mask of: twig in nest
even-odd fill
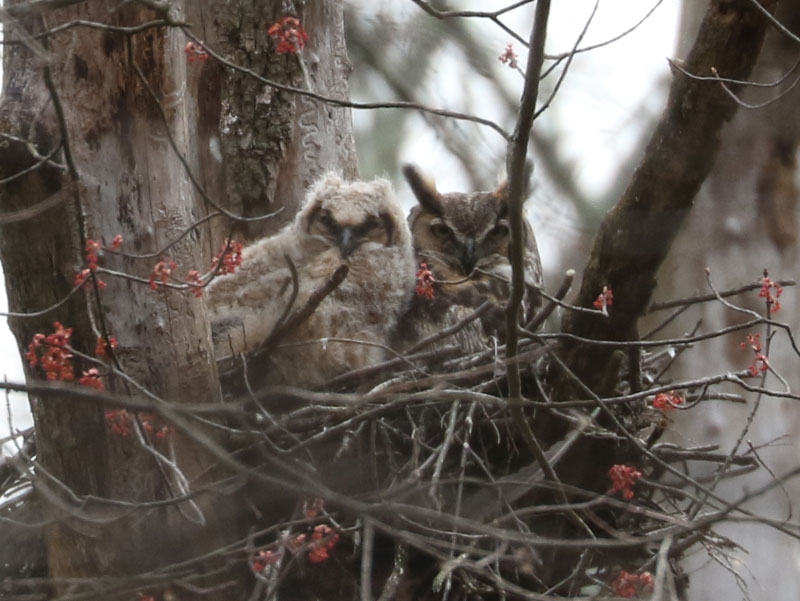
[[[406,351],[406,355],[414,353],[427,346],[442,339],[452,335],[463,329],[466,325],[482,316],[494,305],[493,301],[488,300],[483,303],[471,314],[460,320],[456,323],[448,327],[441,331],[422,339]]]
[[[380,376],[386,373],[393,372],[400,366],[406,366],[410,363],[420,363],[424,365],[431,365],[450,358],[461,353],[461,349],[454,345],[430,351],[425,351],[411,355],[406,354],[401,357],[396,357],[377,364],[351,370],[327,381],[321,389],[326,390],[334,390],[347,387],[357,382],[365,381],[370,378]]]
[[[350,268],[345,264],[340,265],[325,284],[314,291],[302,307],[293,313],[287,319],[286,315],[293,305],[297,295],[297,272],[293,262],[286,257],[290,268],[294,287],[292,297],[288,306],[272,333],[268,336],[250,356],[249,359],[268,355],[276,349],[278,344],[289,334],[309,318],[323,300],[337,288],[345,280]]]
[[[285,256],[291,273],[293,290],[287,306],[269,336],[252,352],[245,357],[244,361],[251,361],[256,358],[265,357],[277,349],[278,343],[311,316],[321,302],[343,282],[349,271],[348,265],[343,264],[338,267],[327,282],[311,294],[303,306],[287,318],[296,300],[298,292],[298,276],[296,268],[290,258]],[[224,377],[231,377],[243,370],[242,364],[237,362],[235,366],[224,373]]]
[[[284,258],[289,268],[291,277],[292,291],[289,300],[280,317],[276,322],[266,340],[271,340],[278,330],[284,325],[292,310],[296,302],[299,288],[299,276],[296,267],[291,259],[288,255],[284,255]]]
[[[506,504],[512,504],[530,490],[537,484],[542,482],[547,477],[537,457],[537,461],[508,476],[498,479],[491,488],[481,490],[465,500],[462,505],[462,517],[479,521],[483,521],[492,516],[499,508],[497,504],[498,497]],[[583,435],[583,427],[570,432],[567,436],[550,447],[545,453],[547,463],[551,469],[557,465],[567,452]],[[600,413],[596,409],[594,414]]]
[[[323,300],[337,288],[344,280],[348,274],[349,268],[346,264],[342,264],[336,270],[328,281],[321,287],[314,291],[304,305],[287,320],[284,325],[277,330],[273,336],[264,341],[261,346],[274,345],[281,340],[289,333],[309,318]]]
[[[559,304],[557,301],[562,301],[571,288],[574,278],[576,272],[572,269],[567,270],[560,286],[556,293],[549,299],[547,304],[525,325],[524,329],[531,331],[535,331],[552,313]],[[540,290],[536,289],[536,294],[541,294]]]

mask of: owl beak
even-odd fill
[[[464,243],[462,249],[462,253],[460,259],[465,275],[470,275],[478,262],[479,257],[476,251],[475,240],[469,237]]]
[[[346,227],[340,228],[338,239],[338,245],[343,259],[347,259],[360,244],[360,240],[358,236],[356,236],[352,228]]]

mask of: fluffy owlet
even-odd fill
[[[383,359],[388,336],[407,307],[413,293],[415,268],[409,228],[387,180],[345,182],[335,173],[327,173],[310,188],[303,206],[293,222],[275,235],[258,241],[244,249],[241,267],[236,272],[216,278],[207,287],[207,298],[217,359],[238,353],[256,350],[272,334],[282,317],[304,306],[311,295],[325,285],[340,265],[346,264],[349,270],[344,281],[327,296],[307,319],[279,340],[278,348],[270,349],[266,366],[258,365],[260,381],[272,384],[285,384],[308,388],[315,387],[344,372],[376,363]],[[297,271],[296,286],[293,282],[290,262]]]
[[[495,301],[498,310],[488,312],[480,322],[465,329],[456,337],[460,346],[469,350],[481,349],[490,335],[503,335],[504,327],[502,311],[509,294],[512,269],[508,258],[511,240],[508,220],[507,188],[505,184],[490,192],[454,193],[439,194],[433,182],[425,179],[415,166],[405,165],[403,172],[418,201],[408,219],[413,238],[417,262],[427,264],[435,279],[433,299],[417,295],[408,314],[408,331],[413,331],[413,337],[423,337],[455,323],[470,314],[486,300]],[[534,288],[542,285],[542,268],[536,242],[530,224],[525,220],[525,282]],[[530,288],[526,291],[523,303],[525,321],[529,320],[541,303],[540,296]]]

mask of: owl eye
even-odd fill
[[[442,223],[435,222],[430,225],[430,229],[434,236],[440,239],[447,239],[453,237],[453,230],[448,226]]]
[[[488,237],[489,237],[495,240],[501,240],[509,237],[510,231],[508,225],[504,223],[499,223],[489,232]]]
[[[338,224],[331,215],[331,214],[324,210],[319,216],[319,220],[322,225],[329,230],[334,231],[338,230]]]
[[[358,227],[359,231],[366,233],[376,228],[380,227],[381,224],[377,218],[373,216],[370,216]]]

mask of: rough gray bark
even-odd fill
[[[275,229],[294,213],[308,182],[329,167],[353,176],[356,171],[348,111],[277,92],[251,78],[210,61],[188,64],[183,50],[187,39],[178,27],[155,27],[133,34],[78,27],[38,42],[6,46],[0,132],[33,141],[39,152],[47,153],[63,142],[70,149],[53,157],[71,170],[46,165],[0,188],[0,209],[4,213],[30,207],[55,195],[64,201],[30,220],[1,226],[0,245],[11,311],[30,312],[48,307],[69,293],[76,273],[84,267],[84,248],[87,238],[110,244],[115,234],[123,234],[125,254],[153,253],[179,237],[192,223],[214,211],[191,180],[193,176],[214,201],[236,213],[259,215],[284,206],[280,219],[260,223],[248,232],[251,237]],[[65,492],[131,502],[167,500],[182,493],[174,475],[131,439],[109,435],[101,407],[32,399],[40,464],[54,480],[41,480],[51,500],[46,538],[51,574],[60,593],[68,590],[63,578],[132,575],[216,548],[239,534],[226,487],[213,487],[210,493],[177,505],[130,512],[98,501],[78,508]],[[97,334],[111,334],[120,341],[115,359],[126,374],[160,398],[177,403],[218,401],[218,381],[202,299],[176,290],[151,290],[141,283],[101,274],[109,287],[97,294],[90,284],[57,309],[41,317],[9,320],[22,351],[37,332],[50,333],[55,319],[74,329],[73,347],[92,356]],[[191,23],[193,31],[229,60],[241,63],[263,76],[303,88],[305,84],[295,55],[276,55],[265,31],[278,16],[296,13],[311,35],[304,59],[314,91],[346,99],[348,62],[344,49],[341,4],[332,0],[309,3],[208,1],[172,3],[170,18]],[[220,219],[185,236],[162,256],[138,260],[105,254],[100,265],[147,279],[157,260],[170,257],[179,267],[172,273],[182,280],[190,269],[205,271],[232,224]],[[92,0],[34,14],[8,7],[22,20],[6,22],[6,40],[24,31],[36,33],[77,18],[128,27],[162,16],[136,2],[110,13],[106,2]],[[193,490],[224,476],[204,452],[176,435],[154,447],[177,462]],[[0,179],[37,163],[24,144],[0,139]],[[52,58],[50,70],[57,103],[44,81],[43,55]],[[217,598],[240,598],[237,582],[219,591]],[[135,395],[139,391],[115,377],[108,386]],[[92,365],[77,358],[76,375]],[[41,378],[39,369],[28,370],[28,378]],[[63,109],[63,133],[57,109]]]
[[[273,232],[292,219],[304,196],[305,189],[327,169],[340,170],[347,178],[357,175],[350,109],[331,106],[312,99],[273,89],[256,80],[209,63],[206,85],[219,94],[209,105],[210,115],[219,121],[201,142],[205,149],[214,143],[211,138],[218,135],[224,159],[219,195],[231,210],[250,218],[284,208],[276,218],[247,225],[249,238]],[[267,36],[266,27],[286,11],[277,3],[267,3],[252,0],[238,4],[238,11],[232,11],[226,3],[216,2],[203,20],[212,22],[207,41],[218,49],[231,61],[255,71],[266,78],[334,98],[347,99],[350,67],[344,44],[342,6],[332,2],[311,2],[302,10],[302,21],[309,34],[309,43],[303,57],[307,79],[294,54],[276,55],[270,50],[274,43]]]

